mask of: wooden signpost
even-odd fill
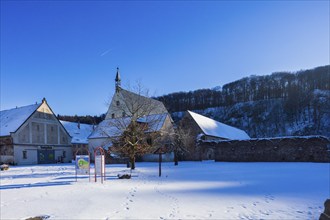
[[[162,154],[166,153],[164,147],[159,147],[154,153],[154,154],[158,154],[159,156],[159,177],[161,177],[161,168],[162,158]]]

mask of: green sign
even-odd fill
[[[76,155],[76,173],[79,174],[83,174],[81,175],[88,174],[90,173],[90,163],[89,156],[87,155]]]

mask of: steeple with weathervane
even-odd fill
[[[115,80],[116,92],[117,94],[119,92],[121,84],[121,80],[118,66],[117,68],[117,71]]]

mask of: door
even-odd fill
[[[55,150],[38,150],[38,164],[46,164],[55,163]]]

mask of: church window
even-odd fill
[[[23,157],[23,159],[27,159],[27,151],[22,151]]]
[[[113,118],[115,118],[115,114],[113,112],[111,116]]]
[[[125,117],[126,115],[126,113],[124,112],[122,112],[122,117]]]
[[[116,101],[116,105],[119,106],[120,104],[120,102],[118,101]]]

